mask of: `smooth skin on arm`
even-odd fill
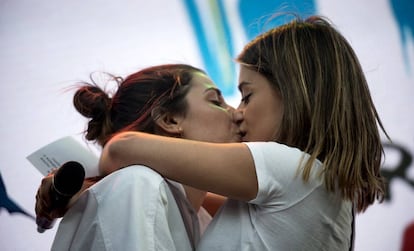
[[[172,138],[137,132],[124,132],[115,136],[105,145],[100,159],[99,168],[104,175],[121,168],[134,164],[139,164],[148,166],[168,178],[190,186],[208,191],[235,199],[247,201],[255,198],[258,190],[257,179],[253,159],[247,146],[241,143],[219,144]]]

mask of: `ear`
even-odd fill
[[[178,115],[173,115],[169,113],[164,113],[160,115],[159,115],[155,121],[155,124],[164,131],[169,134],[176,135],[181,135],[182,131],[180,124],[182,118]]]

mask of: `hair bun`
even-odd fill
[[[79,88],[75,94],[73,100],[75,108],[84,116],[88,118],[94,119],[98,119],[106,115],[110,108],[111,99],[109,97],[100,87],[88,84]]]
[[[108,124],[110,113],[111,99],[106,92],[99,87],[91,84],[86,83],[78,89],[74,95],[73,100],[74,105],[77,111],[87,118],[91,119],[88,124],[88,127],[86,131],[86,140],[101,140],[102,134],[108,131],[110,124]]]

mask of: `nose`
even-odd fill
[[[233,114],[232,112],[232,117],[233,121],[237,124],[240,124],[242,122],[243,118],[243,113],[241,109],[234,109]]]

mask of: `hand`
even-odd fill
[[[53,208],[51,196],[50,190],[51,191],[53,177],[57,170],[58,169],[54,169],[51,173],[42,179],[41,184],[38,189],[36,196],[35,212],[37,217],[43,217],[49,220],[51,220],[62,217],[67,210],[67,207],[61,208]]]
[[[53,177],[57,170],[56,168],[48,175],[42,179],[41,184],[38,189],[36,196],[36,201],[35,210],[37,217],[43,217],[49,220],[52,220],[58,218],[63,217],[69,208],[74,204],[81,194],[81,193],[94,184],[99,181],[102,177],[98,176],[85,179],[82,186],[81,190],[71,198],[68,204],[63,207],[57,207],[52,204],[52,200],[50,191],[51,191]]]

